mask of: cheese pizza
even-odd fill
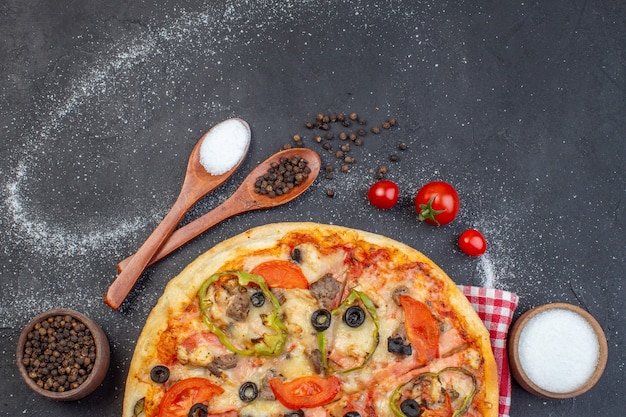
[[[220,243],[193,262],[167,284],[164,293],[148,317],[136,345],[125,387],[123,417],[187,416],[350,417],[476,416],[495,417],[498,413],[498,375],[486,328],[454,282],[433,262],[417,250],[383,236],[343,227],[311,223],[282,223],[260,226]]]

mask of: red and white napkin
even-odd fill
[[[507,336],[514,312],[518,304],[519,298],[515,293],[497,289],[460,285],[459,287],[475,309],[489,331],[492,348],[498,368],[500,393],[499,400],[499,417],[508,417],[511,403],[511,380],[507,350]]]

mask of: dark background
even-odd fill
[[[313,220],[376,232],[411,245],[436,261],[457,283],[492,286],[515,292],[522,298],[515,317],[536,305],[566,301],[589,310],[606,330],[610,358],[602,379],[592,391],[571,400],[551,401],[538,398],[513,385],[511,417],[622,415],[625,406],[624,281],[626,239],[624,235],[626,100],[626,11],[623,1],[464,1],[160,1],[39,1],[3,0],[0,4],[0,229],[0,415],[120,415],[126,374],[138,334],[167,281],[201,253],[221,241],[253,227],[273,222]],[[365,136],[363,146],[350,151],[357,161],[347,173],[319,179],[300,199],[280,208],[249,213],[227,220],[148,270],[119,312],[112,311],[101,300],[116,275],[115,263],[135,251],[164,216],[178,193],[189,153],[203,132],[219,121],[235,116],[244,118],[254,130],[248,159],[230,180],[191,211],[188,220],[212,208],[231,194],[251,169],[299,133],[307,146],[320,151],[324,164],[339,166],[335,157],[321,149],[303,124],[319,113],[355,111],[368,120],[367,129],[393,116],[398,122],[394,129]],[[54,307],[75,308],[99,322],[109,336],[113,359],[106,382],[88,398],[74,403],[52,403],[28,391],[14,366],[15,345],[22,326],[35,314]],[[412,197],[423,183],[442,179],[456,185],[463,201],[459,218],[441,229],[417,222]],[[387,178],[397,182],[401,190],[400,204],[385,212],[369,205],[365,196],[379,165],[389,166]],[[489,241],[488,254],[478,259],[464,256],[455,245],[456,237],[469,226],[479,228]],[[328,188],[335,190],[335,198],[325,196]],[[388,161],[395,152],[400,161]],[[397,150],[403,141],[409,149]]]

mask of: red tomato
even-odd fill
[[[260,264],[253,268],[251,272],[253,274],[262,276],[265,280],[270,288],[276,288],[295,289],[293,288],[305,289],[309,289],[309,283],[299,266],[291,261],[283,260],[272,260]]]
[[[415,350],[418,363],[424,364],[439,356],[439,342],[440,332],[439,325],[427,306],[421,302],[407,295],[400,295],[399,300],[405,314],[405,327],[409,341]]]
[[[368,198],[371,204],[380,209],[389,209],[396,205],[399,195],[399,188],[394,182],[387,180],[382,180],[373,184],[368,191]]]
[[[193,377],[179,381],[170,387],[165,393],[159,405],[158,417],[187,417],[190,409],[194,404],[200,403],[207,404],[215,395],[219,395],[225,391],[205,378]]]
[[[445,225],[453,221],[456,217],[458,213],[460,205],[459,195],[453,186],[443,181],[437,181],[425,184],[418,192],[415,199],[415,206],[418,213],[419,220],[436,225]]]
[[[458,241],[460,249],[466,254],[470,256],[478,256],[483,255],[486,251],[487,245],[486,241],[484,237],[478,230],[472,229],[468,229],[460,235]]]
[[[290,381],[284,382],[277,378],[273,378],[269,380],[269,384],[276,398],[286,407],[292,410],[297,410],[301,408],[311,408],[321,406],[330,403],[340,391],[341,387],[341,381],[337,377],[332,375],[326,378],[316,375],[309,375],[296,378]]]

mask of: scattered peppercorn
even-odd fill
[[[322,148],[341,161],[337,165],[339,172],[348,173],[351,165],[355,164],[356,159],[351,154],[351,146],[350,142],[338,143],[339,149],[333,149],[331,140],[336,137],[343,141],[349,140],[356,146],[363,146],[363,137],[367,136],[367,130],[376,135],[381,133],[383,129],[388,130],[397,124],[395,118],[390,118],[379,124],[374,124],[370,129],[364,128],[368,121],[356,112],[346,113],[334,113],[329,112],[316,114],[314,122],[309,121],[304,124],[307,129],[317,129],[319,133],[313,135],[312,142],[322,144]],[[295,147],[304,146],[302,142],[303,137],[297,134],[292,137],[293,141],[290,145],[285,145],[285,149]],[[370,169],[370,173],[374,174],[376,178],[383,178],[387,172],[387,166],[382,166],[375,169]],[[352,132],[347,132],[341,128],[334,130],[334,123],[348,129],[354,122],[361,127]],[[325,178],[332,179],[335,171],[332,165],[326,165]],[[264,188],[263,192],[270,193],[281,193],[273,188],[271,183],[269,188]],[[395,162],[400,159],[396,153],[389,156],[389,161]],[[326,192],[328,196],[333,198],[335,191],[329,188]],[[402,142],[397,149],[404,151],[408,146]]]
[[[326,191],[326,195],[331,198],[335,196],[334,195],[335,193],[333,189],[327,189]]]
[[[308,161],[300,156],[296,155],[290,158],[283,157],[277,162],[272,162],[267,172],[263,175],[258,177],[255,183],[255,192],[262,195],[266,195],[272,198],[288,193],[295,187],[301,184],[307,178],[311,171],[308,165]]]
[[[63,392],[78,388],[88,377],[92,372],[96,359],[96,345],[90,330],[79,320],[69,315],[59,315],[47,318],[35,324],[32,331],[28,333],[24,349],[22,363],[26,368],[28,376],[42,389],[57,392]]]

